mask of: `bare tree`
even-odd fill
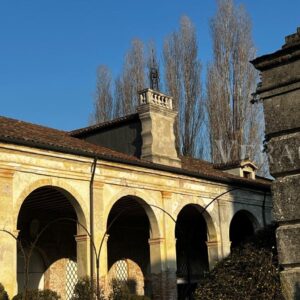
[[[138,104],[138,91],[145,88],[145,62],[144,47],[143,42],[137,39],[134,39],[130,49],[126,55],[122,73],[115,81],[115,91],[117,114],[119,116],[128,114],[134,112]]]
[[[247,156],[254,160],[261,153],[262,135],[263,129],[261,125],[263,120],[260,106],[250,104],[251,94],[255,89],[257,79],[257,73],[249,61],[255,57],[255,50],[251,34],[251,22],[249,17],[243,7],[234,5],[233,0],[217,0],[217,11],[211,22],[211,31],[213,43],[213,62],[208,66],[207,75],[207,103],[212,153],[212,161],[218,163],[241,159]]]
[[[178,149],[181,154],[189,156],[197,156],[201,155],[201,148],[204,144],[199,142],[200,131],[204,118],[204,111],[201,80],[201,64],[198,58],[198,51],[196,31],[194,26],[188,17],[184,16],[181,19],[179,31],[173,33],[165,39],[164,48],[164,65],[166,86],[168,93],[174,97],[175,103],[174,103],[178,110],[178,120],[176,128],[176,132],[178,143]]]
[[[109,120],[113,118],[113,110],[114,106],[111,88],[111,73],[107,66],[103,65],[100,65],[97,71],[97,75],[96,94],[94,105],[94,111],[91,116],[91,123],[93,124],[103,122]]]

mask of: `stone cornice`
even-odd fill
[[[291,62],[299,59],[300,57],[300,44],[296,44],[296,45],[286,48],[284,48],[280,50],[270,54],[264,55],[253,60],[251,62],[255,67],[257,69],[261,71],[266,70],[285,64],[291,63]]]

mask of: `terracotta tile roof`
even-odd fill
[[[67,132],[21,121],[0,116],[0,141],[10,142],[18,144],[31,146],[46,149],[70,153],[77,153],[81,155],[93,156],[98,155],[108,157],[115,157],[130,160],[137,160],[137,158],[103,147],[94,145],[83,140],[71,137]]]
[[[243,183],[263,184],[270,185],[271,180],[261,177],[258,176],[255,180],[251,179],[245,178],[228,173],[216,168],[214,164],[210,162],[193,158],[191,157],[181,157],[182,164],[182,168],[186,170],[197,172],[204,174],[206,174],[215,178],[216,179],[224,178],[231,179],[235,181],[241,183],[245,182]]]
[[[98,123],[94,125],[78,129],[74,130],[69,132],[69,135],[76,137],[83,136],[83,135],[92,133],[100,129],[110,127],[117,126],[132,120],[138,120],[139,118],[138,112],[133,114],[127,115],[116,119],[104,122]]]
[[[223,170],[227,170],[229,169],[241,167],[242,164],[245,163],[249,163],[254,164],[248,159],[250,158],[246,158],[242,159],[233,161],[230,161],[226,163],[221,163],[215,164],[212,166],[216,169]]]
[[[182,168],[169,167],[153,163],[103,147],[95,145],[75,137],[70,136],[68,132],[50,128],[0,116],[0,141],[8,143],[16,144],[43,149],[79,155],[89,157],[95,157],[110,161],[116,161],[121,163],[128,164],[184,175],[232,184],[258,188],[269,191],[270,189],[270,180],[260,179],[255,180],[243,178],[218,170],[214,169],[213,164],[205,161],[187,157],[181,157],[182,161]]]

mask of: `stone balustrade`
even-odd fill
[[[173,108],[173,103],[172,105],[173,98],[162,93],[155,91],[151,89],[145,89],[139,92],[140,105],[149,104],[153,104],[162,107],[172,110]]]

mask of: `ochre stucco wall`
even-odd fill
[[[121,198],[127,196],[133,196],[139,202],[145,210],[149,220],[151,228],[149,243],[152,280],[152,291],[154,299],[171,299],[176,296],[176,251],[175,224],[170,216],[176,219],[182,208],[189,204],[196,205],[200,212],[215,197],[232,188],[228,185],[171,173],[104,161],[98,161],[94,181],[94,241],[97,248],[106,232],[107,219],[113,205]],[[19,146],[0,143],[0,229],[5,229],[17,235],[17,223],[20,207],[30,193],[38,188],[46,186],[54,187],[64,192],[75,210],[79,221],[90,230],[90,184],[93,159]],[[217,201],[211,204],[203,215],[208,228],[208,236],[207,243],[210,268],[220,259],[230,252],[229,230],[230,222],[235,213],[240,210],[247,210],[255,217],[257,227],[263,226],[262,204],[264,197],[263,192],[246,189],[234,191],[223,196]],[[11,297],[17,292],[16,268],[16,241],[6,233],[0,232],[0,280]],[[89,240],[83,229],[79,227],[77,234],[77,260],[80,276],[90,273],[90,263]],[[107,236],[104,241],[100,257],[100,275],[103,286],[107,286],[107,274],[108,270],[107,261]],[[271,202],[269,195],[266,200],[265,219],[267,223],[271,221],[270,209]],[[164,209],[169,215],[151,205]]]

